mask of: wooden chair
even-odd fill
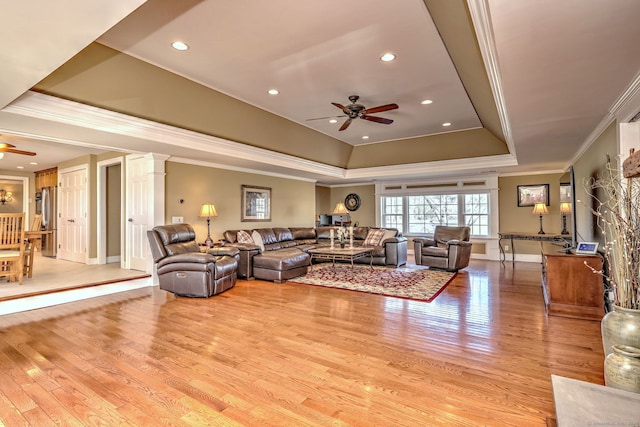
[[[25,239],[24,236],[24,227],[25,213],[7,213],[5,214],[0,214],[0,262],[3,263],[3,267],[0,271],[0,276],[8,276],[10,281],[17,279],[20,285],[23,284]]]
[[[35,214],[32,224],[29,231],[25,232],[25,245],[23,266],[24,264],[23,274],[30,278],[32,277],[33,271],[34,257],[36,248],[40,248],[40,244],[34,244],[34,241],[40,242],[42,238],[41,230],[42,224],[42,214]]]

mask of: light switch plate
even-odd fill
[[[176,224],[177,223],[183,223],[184,221],[183,217],[181,216],[173,216],[172,219],[172,223]]]

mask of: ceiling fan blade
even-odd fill
[[[393,103],[392,104],[388,104],[363,110],[361,114],[368,114],[382,112],[397,109],[399,108],[397,104]]]
[[[18,150],[10,148],[0,148],[0,152],[12,153],[16,154],[32,156],[34,156],[37,154],[34,152],[25,151],[21,150]]]
[[[330,116],[326,117],[323,117],[307,119],[305,121],[322,120],[324,120],[332,118],[337,118],[342,117],[344,116]]]
[[[342,131],[348,128],[351,123],[353,119],[349,118],[348,118],[339,129],[339,131]]]
[[[347,114],[349,114],[352,112],[349,109],[342,105],[338,103],[330,103],[333,105],[339,108],[344,112]]]
[[[384,124],[388,124],[386,125],[393,123],[393,120],[385,118],[378,117],[365,115],[361,115],[362,119],[374,122]]]

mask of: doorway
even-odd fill
[[[123,157],[97,162],[97,185],[98,193],[97,216],[97,264],[119,263],[121,268],[126,268],[123,253],[123,247],[124,189],[124,178]]]

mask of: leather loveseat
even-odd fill
[[[240,249],[238,273],[239,277],[248,279],[255,278],[279,282],[305,274],[310,264],[310,256],[306,251],[319,246],[325,246],[330,244],[331,230],[338,227],[325,226],[327,227],[284,227],[262,228],[251,230],[225,230],[224,237],[227,245]],[[397,267],[406,264],[407,258],[407,239],[399,235],[398,231],[394,229],[385,229],[382,239],[373,248],[372,257],[363,257],[354,262],[379,265],[392,265]],[[355,227],[353,231],[354,237],[353,242],[354,246],[363,246],[371,227]],[[241,233],[250,236],[250,241],[239,241],[238,236]]]
[[[233,287],[237,280],[237,269],[240,250],[231,247],[225,248],[213,248],[204,253],[200,251],[193,228],[188,224],[173,224],[155,227],[147,232],[152,255],[157,267],[157,272],[160,288],[180,296],[197,297],[209,297],[227,290]]]

